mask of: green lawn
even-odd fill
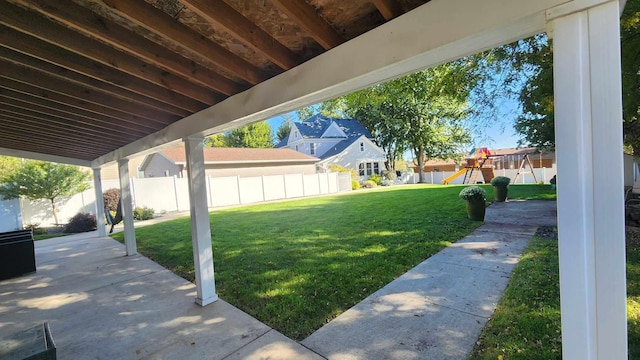
[[[561,335],[558,262],[558,241],[535,237],[530,243],[517,267],[503,296],[493,316],[483,331],[481,337],[469,359],[475,360],[479,359],[496,360],[500,354],[507,360],[515,359],[540,360],[561,359]],[[627,244],[627,296],[629,359],[640,359],[640,242]]]
[[[359,191],[343,195],[241,207],[210,213],[217,290],[220,297],[290,337],[300,340],[393,279],[476,228],[480,223],[467,220],[465,203],[457,197],[462,186],[432,186],[418,185]],[[190,281],[194,279],[189,219],[185,218],[136,229],[136,236],[140,252]],[[518,185],[510,187],[510,198],[556,198],[548,185]],[[491,186],[485,186],[489,200],[493,196]],[[121,241],[124,235],[120,233],[112,236]]]
[[[33,235],[34,241],[44,240],[47,239],[59,237],[69,235],[71,234],[60,233],[58,234],[43,234]]]

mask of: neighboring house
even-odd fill
[[[349,169],[356,169],[363,180],[374,174],[381,174],[386,160],[384,151],[375,144],[371,134],[361,123],[354,119],[346,119],[328,118],[318,114],[303,122],[293,123],[290,134],[278,144],[276,148],[287,148],[322,159],[317,164],[319,172],[327,172],[330,164],[337,164]]]
[[[139,178],[143,177],[142,172],[139,171],[139,167],[143,161],[145,157],[144,155],[141,155],[130,158],[128,165],[129,173],[130,178]],[[119,180],[118,163],[112,163],[112,164],[105,166],[101,168],[101,178],[104,182],[104,180]]]
[[[540,152],[533,147],[528,147],[524,148],[490,149],[491,155],[489,160],[493,165],[494,169],[498,170],[505,169],[518,169],[522,161],[524,155],[528,154],[534,168],[551,168],[555,163],[555,152]],[[424,165],[424,172],[433,172],[456,171],[461,167],[466,166],[466,161],[457,162],[452,159],[440,160],[427,160]],[[412,167],[416,173],[419,170],[415,161]],[[465,158],[469,155],[466,153]]]
[[[205,173],[211,177],[241,176],[246,177],[269,175],[300,174],[315,174],[318,158],[306,155],[287,149],[230,148],[214,148],[204,147]],[[182,178],[187,176],[186,169],[186,158],[184,146],[171,147],[146,156],[140,166],[140,170],[146,178],[152,177],[175,176]]]

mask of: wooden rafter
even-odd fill
[[[403,14],[402,8],[399,3],[395,0],[372,0],[372,2],[378,10],[386,20],[390,20],[399,16]]]
[[[175,21],[168,15],[143,1],[117,0],[103,0],[113,11],[128,20],[153,32],[179,47],[186,49],[202,56],[228,71],[252,84],[256,84],[267,79],[266,75],[262,73],[260,69],[221,46],[206,39],[200,34],[185,25]]]
[[[302,63],[298,56],[271,36],[223,1],[219,0],[182,0],[182,2],[193,11],[211,23],[219,26],[223,28],[243,43],[266,57],[281,68],[287,70]]]
[[[27,7],[61,23],[88,36],[96,38],[103,42],[140,58],[166,71],[173,72],[195,83],[226,95],[232,95],[243,90],[247,87],[237,83],[221,75],[131,31],[110,20],[98,17],[95,13],[69,0],[40,0],[36,1],[20,1],[21,6]]]
[[[322,18],[318,15],[315,9],[304,0],[269,0],[274,5],[282,12],[295,21],[298,26],[299,26],[319,43],[324,49],[330,49],[339,45],[345,40]]]

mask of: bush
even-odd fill
[[[78,233],[92,231],[97,228],[96,219],[94,215],[87,213],[79,213],[70,219],[69,223],[65,225],[64,230],[65,233]]]
[[[391,186],[395,184],[396,183],[392,180],[382,180],[382,181],[381,185],[384,186]]]
[[[24,230],[32,230],[33,235],[39,235],[44,234],[46,233],[46,229],[39,227],[40,224],[38,223],[34,223],[32,224],[28,224],[24,225]]]
[[[373,188],[377,186],[376,182],[375,182],[371,180],[366,180],[362,185],[363,188]]]
[[[361,188],[360,183],[356,180],[351,180],[352,190],[357,190]]]
[[[491,184],[492,186],[501,187],[507,187],[509,184],[511,179],[507,177],[503,176],[496,176],[491,180]]]
[[[146,207],[135,207],[133,211],[133,216],[134,220],[145,220],[152,219],[154,216],[154,210],[150,208]]]
[[[397,176],[396,171],[383,170],[382,175],[383,179],[388,180],[396,180],[397,178]]]
[[[368,181],[373,181],[376,185],[380,185],[382,180],[381,176],[377,174],[373,174],[369,177]]]
[[[330,164],[328,169],[332,172],[345,173],[350,173],[352,181],[354,180],[358,182],[359,178],[358,171],[354,169],[348,169],[338,164]]]
[[[475,201],[486,200],[486,195],[485,190],[477,186],[471,186],[463,188],[459,194],[460,198],[467,201]]]
[[[120,198],[120,189],[114,188],[106,190],[103,194],[104,201],[104,205],[106,210],[116,212],[117,210],[117,205]]]

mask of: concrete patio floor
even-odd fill
[[[87,237],[86,233],[36,242],[37,273],[0,282],[0,339],[48,320],[57,348],[59,359],[265,359],[322,359],[314,353],[222,300],[203,308],[194,303],[195,286],[141,255],[124,256],[124,246],[110,238]]]

